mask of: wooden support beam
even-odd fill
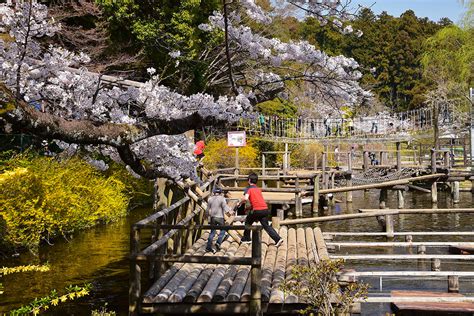
[[[474,260],[474,255],[450,255],[428,254],[418,254],[416,255],[334,255],[330,256],[330,259],[356,260],[372,260],[376,261],[381,260],[429,260],[437,258],[444,260]]]

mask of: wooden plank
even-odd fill
[[[288,229],[288,239],[287,258],[286,265],[285,280],[288,285],[295,284],[298,280],[293,279],[291,273],[293,269],[297,264],[297,240],[296,231],[294,228]],[[297,296],[290,292],[291,293],[286,293],[284,304],[291,303],[297,303]]]
[[[284,281],[286,268],[287,252],[287,247],[288,243],[287,239],[288,231],[286,227],[281,227],[280,231],[280,235],[284,241],[277,251],[277,256],[275,264],[275,268],[273,274],[272,289],[270,294],[270,298],[269,303],[284,303],[284,293],[280,289],[280,284]]]
[[[418,297],[429,297],[438,299],[447,298],[451,298],[458,299],[463,297],[463,295],[456,293],[430,292],[420,291],[392,291],[390,295],[394,298],[401,297],[407,297],[412,296],[412,301],[402,302],[393,302],[392,307],[394,311],[413,311],[436,312],[463,313],[469,313],[470,316],[474,311],[474,303],[470,302],[420,302]]]

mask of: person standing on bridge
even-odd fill
[[[263,197],[262,191],[257,186],[258,179],[258,175],[252,172],[248,177],[248,182],[249,186],[244,190],[244,196],[240,202],[239,205],[243,204],[249,201],[251,205],[251,210],[247,214],[245,222],[246,227],[244,231],[244,235],[241,241],[243,243],[251,243],[250,232],[249,228],[255,221],[259,221],[263,227],[263,228],[274,241],[276,247],[280,246],[283,240],[274,229],[270,226],[267,218],[271,213]]]
[[[210,218],[209,222],[211,225],[225,226],[224,214],[230,212],[230,209],[227,204],[224,196],[222,195],[223,191],[219,188],[215,188],[213,192],[213,196],[208,199],[208,206],[206,212]],[[216,252],[212,246],[213,240],[217,229],[211,229],[208,239],[207,244],[206,251],[214,253]],[[221,229],[216,242],[216,250],[219,251],[220,250],[220,246],[226,234],[226,229]]]

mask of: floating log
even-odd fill
[[[287,244],[288,246],[287,237],[288,233],[286,227],[282,227],[280,230],[280,235],[284,241],[280,247],[278,248],[276,261],[275,264],[275,268],[273,274],[272,289],[270,294],[270,298],[269,303],[284,303],[284,293],[280,289],[280,284],[284,281],[285,277],[286,266],[287,252]]]

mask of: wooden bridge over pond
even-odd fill
[[[343,259],[347,262],[374,261],[380,262],[416,260],[429,262],[433,271],[391,271],[387,268],[380,271],[342,271],[339,278],[341,287],[360,279],[397,277],[445,278],[451,292],[459,291],[459,278],[474,278],[474,255],[469,252],[474,243],[474,232],[397,232],[393,219],[401,215],[419,214],[472,214],[474,210],[469,208],[408,210],[403,208],[403,195],[406,190],[415,190],[421,193],[431,193],[433,201],[437,201],[438,183],[442,182],[451,185],[453,197],[459,201],[459,181],[473,181],[474,175],[470,170],[453,169],[446,151],[431,150],[429,164],[421,164],[406,173],[398,172],[404,169],[399,148],[394,154],[392,163],[385,156],[385,166],[370,166],[364,152],[358,166],[352,159],[352,153],[345,153],[348,165],[338,170],[324,164],[322,169],[298,171],[257,168],[251,170],[259,173],[262,189],[273,208],[272,224],[284,239],[284,243],[277,248],[260,226],[252,226],[252,244],[239,244],[243,228],[241,216],[227,222],[228,237],[217,254],[205,253],[205,244],[209,230],[217,227],[206,225],[204,211],[207,207],[206,199],[215,186],[219,186],[236,198],[240,197],[245,175],[239,173],[251,171],[233,168],[212,172],[202,169],[203,185],[188,180],[177,184],[184,197],[165,208],[134,224],[131,229],[130,283],[130,314],[182,314],[187,313],[216,314],[231,314],[293,313],[305,307],[307,303],[291,293],[283,293],[280,288],[281,283],[290,281],[292,268],[297,265],[314,266],[323,260]],[[384,208],[388,190],[397,192],[400,209],[378,209],[362,210],[358,213],[327,216],[319,216],[321,196],[331,193],[346,193],[346,202],[352,202],[351,191],[380,189],[380,207]],[[459,304],[473,311],[474,296],[440,294],[435,297],[430,294],[396,293],[390,296],[370,295],[367,302],[391,302],[403,309],[403,302],[417,302],[419,308],[427,310],[439,303],[448,310]],[[322,232],[316,225],[324,222],[359,219],[378,220],[382,229],[378,232]],[[393,173],[394,177],[380,177],[379,182],[372,178],[369,184],[357,183],[357,172],[372,172],[386,168],[385,176]],[[445,261],[459,261],[472,264],[470,271],[440,271],[440,263]],[[419,235],[441,236],[442,233],[457,238],[461,236],[471,240],[431,241],[413,241]],[[391,249],[395,247],[407,250],[407,254],[371,254],[370,248]],[[335,239],[359,235],[366,238],[386,237],[386,241],[342,241]],[[301,218],[303,203],[310,203],[314,217]],[[294,205],[296,219],[284,218],[287,205]],[[427,250],[436,248],[461,249],[451,255]],[[366,250],[355,254],[337,253],[340,248]],[[321,159],[328,161],[328,154],[322,153]],[[353,306],[353,312],[357,312],[358,304]],[[401,236],[404,241],[393,241]]]

